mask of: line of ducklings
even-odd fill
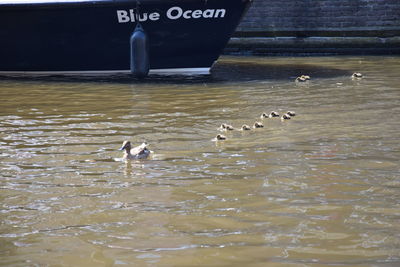
[[[140,145],[136,147],[132,147],[130,141],[124,141],[122,147],[119,149],[124,151],[123,159],[143,159],[148,158],[152,151],[147,148],[147,143],[145,142]],[[270,118],[275,118],[280,117],[282,121],[291,119],[297,114],[293,111],[289,111],[284,114],[281,117],[278,112],[273,111],[268,114],[263,112],[260,117],[261,119]],[[264,126],[262,122],[257,122],[253,123],[253,128],[246,124],[242,125],[238,130],[243,131],[248,131],[252,129],[263,128]],[[237,130],[233,126],[225,123],[223,123],[219,128],[220,130],[225,131],[230,131]],[[301,75],[294,80],[297,82],[306,82],[312,79],[309,75]],[[353,79],[363,79],[363,74],[359,72],[354,72],[351,77]],[[219,141],[225,140],[228,138],[224,135],[218,133],[214,140]]]
[[[238,129],[234,128],[232,125],[225,123],[221,124],[221,125],[218,129],[221,131],[232,131],[236,130],[241,131],[249,131],[253,129],[264,128],[264,126],[262,122],[256,121],[253,125],[252,127],[246,124],[244,124]],[[297,115],[294,111],[288,111],[285,113],[281,115],[276,111],[273,111],[269,113],[262,113],[260,117],[261,119],[272,118],[279,118],[279,116],[282,121],[288,120]],[[227,140],[226,136],[222,134],[217,134],[217,136],[212,140],[216,141],[220,141]]]
[[[295,80],[295,82],[302,83],[306,82],[312,79],[311,78],[309,75],[300,75],[302,76],[298,76]],[[363,74],[359,72],[356,72],[352,74],[351,77],[353,80],[356,79],[361,79],[363,78]]]

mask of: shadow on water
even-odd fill
[[[303,74],[309,75],[315,78],[330,78],[352,74],[348,71],[324,66],[305,64],[261,64],[253,62],[239,62],[235,61],[227,62],[222,61],[217,63],[212,69],[211,74],[203,75],[157,75],[153,74],[143,79],[137,79],[128,74],[122,74],[106,76],[65,76],[61,75],[41,76],[0,76],[0,80],[29,81],[52,82],[91,82],[113,83],[128,84],[134,83],[141,84],[185,84],[208,83],[241,82],[260,80],[292,80],[296,77]]]

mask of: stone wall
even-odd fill
[[[298,53],[311,54],[309,53],[328,54],[400,54],[400,0],[254,0],[253,4],[239,26],[226,51],[232,53],[270,54],[281,53],[285,54]]]

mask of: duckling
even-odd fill
[[[351,77],[354,79],[361,79],[363,77],[362,73],[356,72],[354,73],[353,73]]]
[[[275,111],[272,111],[270,114],[264,113],[261,114],[260,118],[268,118],[279,117],[279,113]]]
[[[242,124],[241,130],[246,131],[244,130],[248,131],[246,130],[251,130],[250,126],[249,126],[245,124],[243,126]]]
[[[284,115],[283,114],[281,118],[282,122],[283,120],[287,120],[291,119],[291,116],[289,114],[285,114]]]
[[[221,124],[220,128],[221,130],[230,131],[234,130],[234,127],[231,125],[224,123],[222,124]]]
[[[219,134],[218,134],[215,139],[216,141],[220,141],[225,140],[228,138],[226,136]]]
[[[275,111],[272,111],[268,116],[269,118],[278,117],[279,117],[279,113]]]
[[[147,143],[145,142],[138,146],[132,148],[131,143],[130,141],[124,141],[120,150],[124,150],[124,154],[123,159],[144,159],[148,157],[150,155],[151,151],[148,149],[147,148]]]
[[[296,78],[295,81],[296,82],[306,82],[307,80],[304,76],[303,78],[303,74],[302,76]]]
[[[287,111],[287,113],[285,113],[291,117],[297,116],[295,115],[297,114],[293,111]]]
[[[262,128],[265,126],[260,122],[255,122],[253,126],[253,128]]]

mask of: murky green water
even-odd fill
[[[330,265],[375,266],[400,266],[400,80],[400,57],[243,58],[223,57],[211,76],[189,77],[153,77],[141,82],[126,77],[98,78],[0,78],[0,199],[0,264],[4,266],[322,266]],[[226,122],[238,127],[245,123],[253,125],[263,111],[281,111],[294,110],[298,115],[285,123],[278,119],[264,119],[265,128],[243,132],[236,131],[225,133],[229,140],[216,143],[212,141],[220,124]],[[152,159],[128,163],[114,161],[122,155],[117,150],[126,138],[138,144],[146,139],[154,153]],[[312,80],[305,84],[296,84],[293,79],[300,74],[311,74]],[[349,76],[355,71],[363,72],[365,78],[353,81]]]

